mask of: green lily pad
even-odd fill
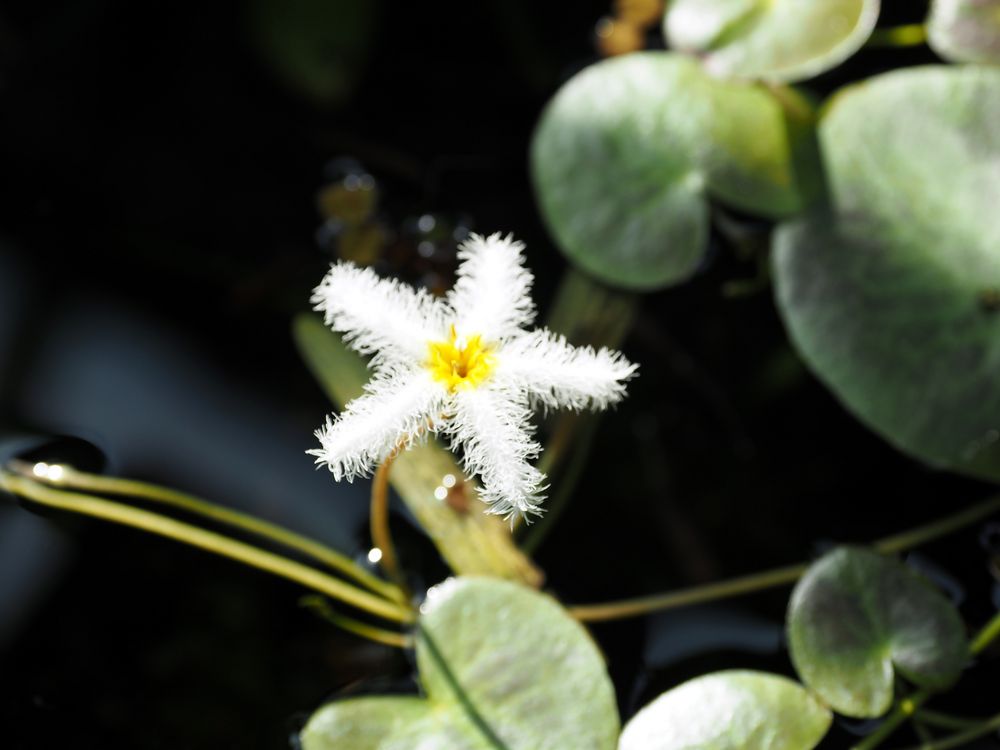
[[[927,21],[928,43],[937,54],[948,60],[957,62],[1000,63],[1000,0],[932,0],[930,11]]]
[[[304,750],[410,750],[417,747],[432,750],[535,750],[542,748],[585,750],[613,750],[618,736],[619,722],[614,692],[601,655],[584,628],[550,597],[510,582],[481,578],[449,579],[429,593],[417,629],[417,664],[427,697],[368,697],[336,701],[316,711],[301,734]]]
[[[633,289],[660,288],[686,279],[697,269],[707,248],[709,197],[715,197],[736,208],[774,218],[792,215],[805,205],[809,179],[805,166],[813,109],[791,91],[783,91],[780,98],[759,87],[712,79],[689,57],[660,52],[643,52],[605,60],[578,73],[557,93],[545,111],[533,139],[531,156],[534,185],[542,213],[561,250],[584,269],[608,282]]]
[[[618,750],[803,750],[809,750],[817,745],[826,733],[832,720],[831,712],[801,685],[784,677],[761,672],[735,670],[713,673],[693,679],[663,694],[644,708],[625,725]]]
[[[840,547],[814,563],[796,586],[790,601],[787,619],[790,655],[801,679],[837,712],[854,717],[875,717],[884,714],[892,705],[894,678],[896,672],[918,686],[936,690],[946,688],[958,677],[970,655],[962,621],[953,605],[914,572],[897,562],[864,548]]]
[[[860,49],[872,33],[880,11],[880,0],[700,0],[671,0],[664,21],[664,33],[672,49],[701,55],[707,69],[715,75],[789,82],[810,78],[835,67]]]
[[[831,204],[830,215],[812,217],[780,227],[773,244],[777,302],[794,344],[812,369],[862,421],[899,448],[931,464],[1000,481],[1000,226],[995,217],[1000,189],[1000,68],[930,66],[888,73],[847,89],[832,101],[820,123],[820,140],[827,172]]]
[[[301,735],[303,750],[407,750],[424,746],[422,742],[437,742],[425,746],[436,750],[496,750],[496,746],[480,734],[469,718],[459,709],[452,707],[437,710],[430,708],[426,699],[414,697],[383,697],[379,696],[350,699],[329,704],[314,714]]]

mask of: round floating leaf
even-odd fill
[[[658,51],[616,57],[586,68],[563,87],[548,106],[535,133],[531,153],[534,184],[542,213],[562,250],[579,265],[604,280],[633,289],[656,289],[688,278],[698,266],[706,249],[708,226],[708,196],[717,197],[738,208],[770,217],[784,217],[801,209],[808,180],[805,155],[811,108],[789,90],[779,99],[762,88],[712,79],[690,58]]]
[[[832,720],[830,711],[799,684],[786,678],[761,672],[733,670],[710,674],[689,681],[663,694],[639,712],[625,727],[620,740],[619,750],[779,750],[809,750],[817,745],[826,733]]]
[[[932,0],[930,11],[927,21],[928,42],[934,51],[947,60],[959,62],[1000,63],[1000,0]]]
[[[899,563],[862,548],[840,547],[813,564],[797,585],[791,597],[787,619],[790,655],[802,680],[839,713],[856,717],[875,717],[884,714],[892,704],[895,671],[918,686],[934,689],[947,688],[958,676],[968,660],[968,648],[963,623],[953,605],[914,572]]]
[[[715,75],[789,82],[813,77],[838,65],[857,51],[871,35],[879,14],[880,0],[703,0],[671,0],[664,21],[664,32],[671,48],[702,56],[706,68]]]
[[[465,713],[457,706],[451,705],[441,708],[432,707],[425,699],[414,697],[365,697],[339,701],[323,707],[311,717],[301,736],[303,750],[409,750],[413,748],[426,747],[453,750],[498,750],[478,730]]]
[[[586,750],[612,750],[620,729],[615,696],[601,656],[586,631],[549,597],[528,588],[495,579],[458,578],[431,590],[417,628],[417,662],[427,698],[348,698],[317,710],[302,733],[303,750],[409,750],[414,747],[456,750],[535,750],[539,748]]]
[[[833,213],[784,226],[776,233],[774,258],[777,301],[792,338],[807,363],[857,416],[898,447],[930,463],[995,480],[1000,478],[1000,222],[996,221],[1000,171],[1000,68],[935,66],[892,72],[846,90],[832,101],[819,127]]]

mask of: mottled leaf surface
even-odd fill
[[[784,677],[756,671],[734,670],[705,675],[691,680],[663,694],[644,708],[625,725],[618,750],[809,750],[817,745],[828,730],[832,717],[830,711],[798,683]]]
[[[934,51],[945,59],[957,62],[1000,63],[1000,0],[932,0],[927,26],[928,42]]]
[[[1000,479],[1000,224],[997,219],[1000,173],[1000,68],[927,66],[885,74],[845,90],[829,104],[819,128],[831,199],[830,213],[786,224],[775,234],[774,263],[777,302],[793,341],[811,368],[861,420],[899,448],[931,464],[995,480]]]
[[[892,704],[896,672],[918,686],[936,689],[948,687],[958,676],[968,660],[968,646],[962,621],[952,604],[913,571],[895,561],[863,548],[840,547],[814,563],[797,585],[791,597],[787,619],[790,655],[801,679],[839,713],[856,717],[875,717],[884,714]]]
[[[615,697],[602,657],[584,628],[551,598],[523,586],[494,579],[460,577],[434,588],[423,607],[417,630],[417,662],[426,697],[369,697],[337,701],[317,711],[302,732],[304,750],[504,750],[609,750],[614,747],[620,730]]]
[[[780,218],[803,208],[809,183],[805,145],[811,108],[787,90],[781,100],[762,88],[712,79],[693,59],[668,53],[646,52],[610,59],[588,67],[565,84],[546,108],[534,137],[531,152],[533,180],[541,211],[560,248],[582,268],[608,282],[633,289],[654,289],[682,281],[696,270],[707,248],[709,198],[714,197],[744,211]]]

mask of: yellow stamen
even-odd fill
[[[490,376],[495,364],[495,359],[491,347],[483,343],[481,336],[477,334],[459,341],[454,324],[450,329],[449,340],[429,343],[430,356],[427,365],[435,379],[445,384],[450,391],[462,388],[475,388]]]

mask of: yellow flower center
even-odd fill
[[[451,391],[476,387],[489,377],[495,365],[495,359],[491,347],[483,343],[480,334],[459,340],[454,325],[451,325],[448,341],[429,342],[430,355],[427,365],[434,379],[444,384]]]

